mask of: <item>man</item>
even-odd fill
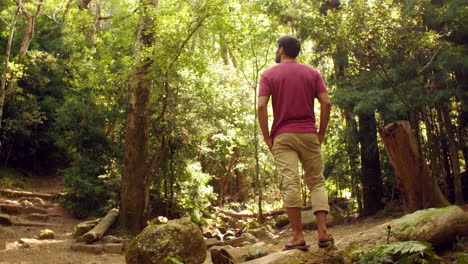
[[[292,238],[284,249],[306,249],[307,247],[302,228],[301,215],[302,199],[300,189],[300,177],[298,173],[298,162],[300,159],[304,172],[304,180],[311,192],[312,209],[316,218],[318,229],[318,247],[327,247],[333,244],[333,239],[327,231],[326,218],[329,211],[328,197],[324,182],[322,157],[320,150],[320,146],[324,138],[330,114],[331,104],[328,93],[320,73],[315,69],[300,63],[295,60],[300,51],[300,43],[296,38],[289,36],[278,39],[278,48],[276,54],[277,65],[265,71],[262,75],[260,82],[260,90],[258,100],[258,117],[264,140],[273,154],[277,168],[282,178],[282,191],[284,198],[284,203],[292,229]],[[274,121],[270,132],[268,126],[268,118],[267,105],[271,95],[272,99]],[[320,104],[320,126],[318,131],[315,124],[314,101],[316,97]]]

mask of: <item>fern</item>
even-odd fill
[[[170,263],[179,264],[185,264],[179,260],[178,259],[173,257],[167,256],[164,260],[165,262],[170,261],[172,262]]]
[[[442,259],[434,252],[430,243],[417,241],[406,241],[404,242],[397,242],[378,246],[372,249],[354,251],[353,255],[357,256],[358,263],[363,264],[368,263],[372,264],[383,263],[400,263],[398,264],[414,263],[423,264],[435,262]]]

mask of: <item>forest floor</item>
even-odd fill
[[[50,204],[45,206],[50,217],[46,223],[47,226],[8,226],[0,225],[0,264],[102,264],[106,263],[121,264],[125,263],[125,255],[104,253],[96,254],[74,251],[70,247],[76,242],[72,235],[74,227],[82,221],[75,219],[64,209],[57,202],[49,202]],[[330,227],[330,231],[336,239],[343,236],[364,231],[394,219],[390,217],[382,218],[372,218],[356,219],[348,223]],[[251,247],[247,246],[243,247],[246,252],[259,248],[266,253],[280,252],[288,241],[290,234],[290,230],[284,230],[272,241],[261,241]],[[40,187],[30,189],[26,191],[41,193],[52,193],[56,194],[63,191],[63,182],[58,178],[48,178],[42,183]],[[39,234],[41,230],[47,228],[55,232],[55,238],[50,240],[34,240],[26,246],[18,242],[21,239],[32,239]],[[307,241],[312,247],[316,247],[317,236],[315,231],[306,229],[305,233]],[[4,202],[11,198],[0,197],[0,202]]]

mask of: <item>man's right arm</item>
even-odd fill
[[[319,100],[320,106],[320,124],[318,134],[319,139],[320,143],[322,143],[325,136],[327,127],[329,120],[331,109],[331,101],[327,92],[322,92],[317,95],[317,99]]]

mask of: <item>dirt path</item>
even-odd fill
[[[81,221],[74,218],[54,200],[41,199],[45,203],[41,206],[39,200],[24,198],[34,204],[34,208],[38,208],[46,211],[49,218],[47,221],[32,221],[27,219],[23,216],[9,216],[16,222],[30,222],[38,224],[47,224],[47,226],[4,226],[0,225],[0,264],[102,264],[106,263],[119,264],[125,264],[125,259],[123,255],[103,253],[98,255],[84,252],[77,252],[69,249],[74,242],[72,235],[73,228]],[[57,194],[63,191],[63,184],[60,178],[47,178],[40,187],[26,190],[37,193],[46,193]],[[26,247],[18,242],[21,239],[33,239],[42,230],[47,228],[55,232],[55,238],[50,240],[34,240],[28,241]],[[0,204],[7,204],[18,205],[19,197],[7,197],[4,195],[0,197]]]
[[[0,264],[102,264],[106,263],[119,264],[125,264],[125,258],[123,255],[106,253],[96,254],[74,251],[70,249],[71,245],[75,242],[71,234],[74,228],[80,221],[74,218],[55,201],[51,200],[43,199],[44,205],[38,205],[34,202],[34,207],[38,207],[46,211],[49,217],[48,221],[33,221],[36,223],[49,225],[47,226],[8,226],[0,225]],[[353,233],[361,232],[381,224],[390,220],[389,218],[383,219],[368,218],[364,220],[355,221],[351,223],[341,225],[330,228],[330,232],[334,235],[335,239]],[[278,234],[277,238],[270,241],[261,241],[255,245],[242,247],[240,251],[248,251],[260,248],[265,252],[270,254],[281,250],[288,240],[290,235],[290,230],[285,230]],[[46,193],[57,194],[63,191],[63,184],[59,178],[50,178],[45,181],[41,187],[28,190],[37,193]],[[21,239],[32,239],[39,234],[41,230],[47,228],[55,232],[55,238],[50,240],[32,240],[28,241],[26,246],[18,242]],[[14,204],[24,206],[32,206],[31,204],[21,205],[19,197],[7,197],[4,195],[0,197],[0,204]],[[305,231],[307,242],[314,247],[317,240],[316,231]],[[26,221],[23,216],[11,216],[12,220],[16,222]]]

